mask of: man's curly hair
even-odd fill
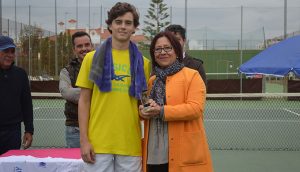
[[[125,13],[130,12],[133,14],[134,21],[134,26],[137,27],[139,26],[139,15],[136,8],[132,5],[128,3],[124,2],[117,2],[108,12],[108,20],[107,18],[106,23],[108,26],[112,24],[113,20],[120,16],[124,15]],[[108,28],[109,32],[112,33],[112,31]]]

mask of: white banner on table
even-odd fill
[[[52,157],[44,158],[38,158],[30,156],[11,156],[7,157],[1,157],[0,160],[0,172],[33,172],[37,171],[38,172],[84,172],[83,167],[84,162],[80,159],[76,159],[54,158],[50,158]]]

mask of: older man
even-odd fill
[[[21,143],[21,123],[24,122],[25,128],[25,132],[23,138],[23,146],[25,150],[30,147],[32,143],[32,137],[34,129],[33,126],[33,112],[32,101],[29,84],[28,76],[24,70],[14,65],[15,55],[15,49],[16,47],[12,39],[6,36],[0,36],[0,155],[10,150],[15,149],[20,149]]]

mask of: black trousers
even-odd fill
[[[153,165],[149,165],[148,163],[147,167],[147,171],[150,172],[168,172],[168,163],[166,164]]]
[[[20,149],[21,143],[21,124],[17,124],[15,125],[11,125],[7,127],[2,127],[1,125],[0,136],[0,155],[3,154],[9,150],[18,149]]]

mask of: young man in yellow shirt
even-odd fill
[[[130,41],[130,38],[139,24],[139,16],[134,6],[130,4],[117,2],[108,13],[108,18],[106,21],[108,28],[112,35],[97,50],[87,54],[82,63],[76,84],[81,88],[79,103],[79,120],[80,136],[81,154],[82,158],[85,163],[85,170],[90,171],[117,172],[130,171],[134,172],[141,171],[141,130],[138,112],[138,102],[142,93],[147,87],[146,79],[149,78],[149,66],[150,61],[143,57],[134,43]]]

